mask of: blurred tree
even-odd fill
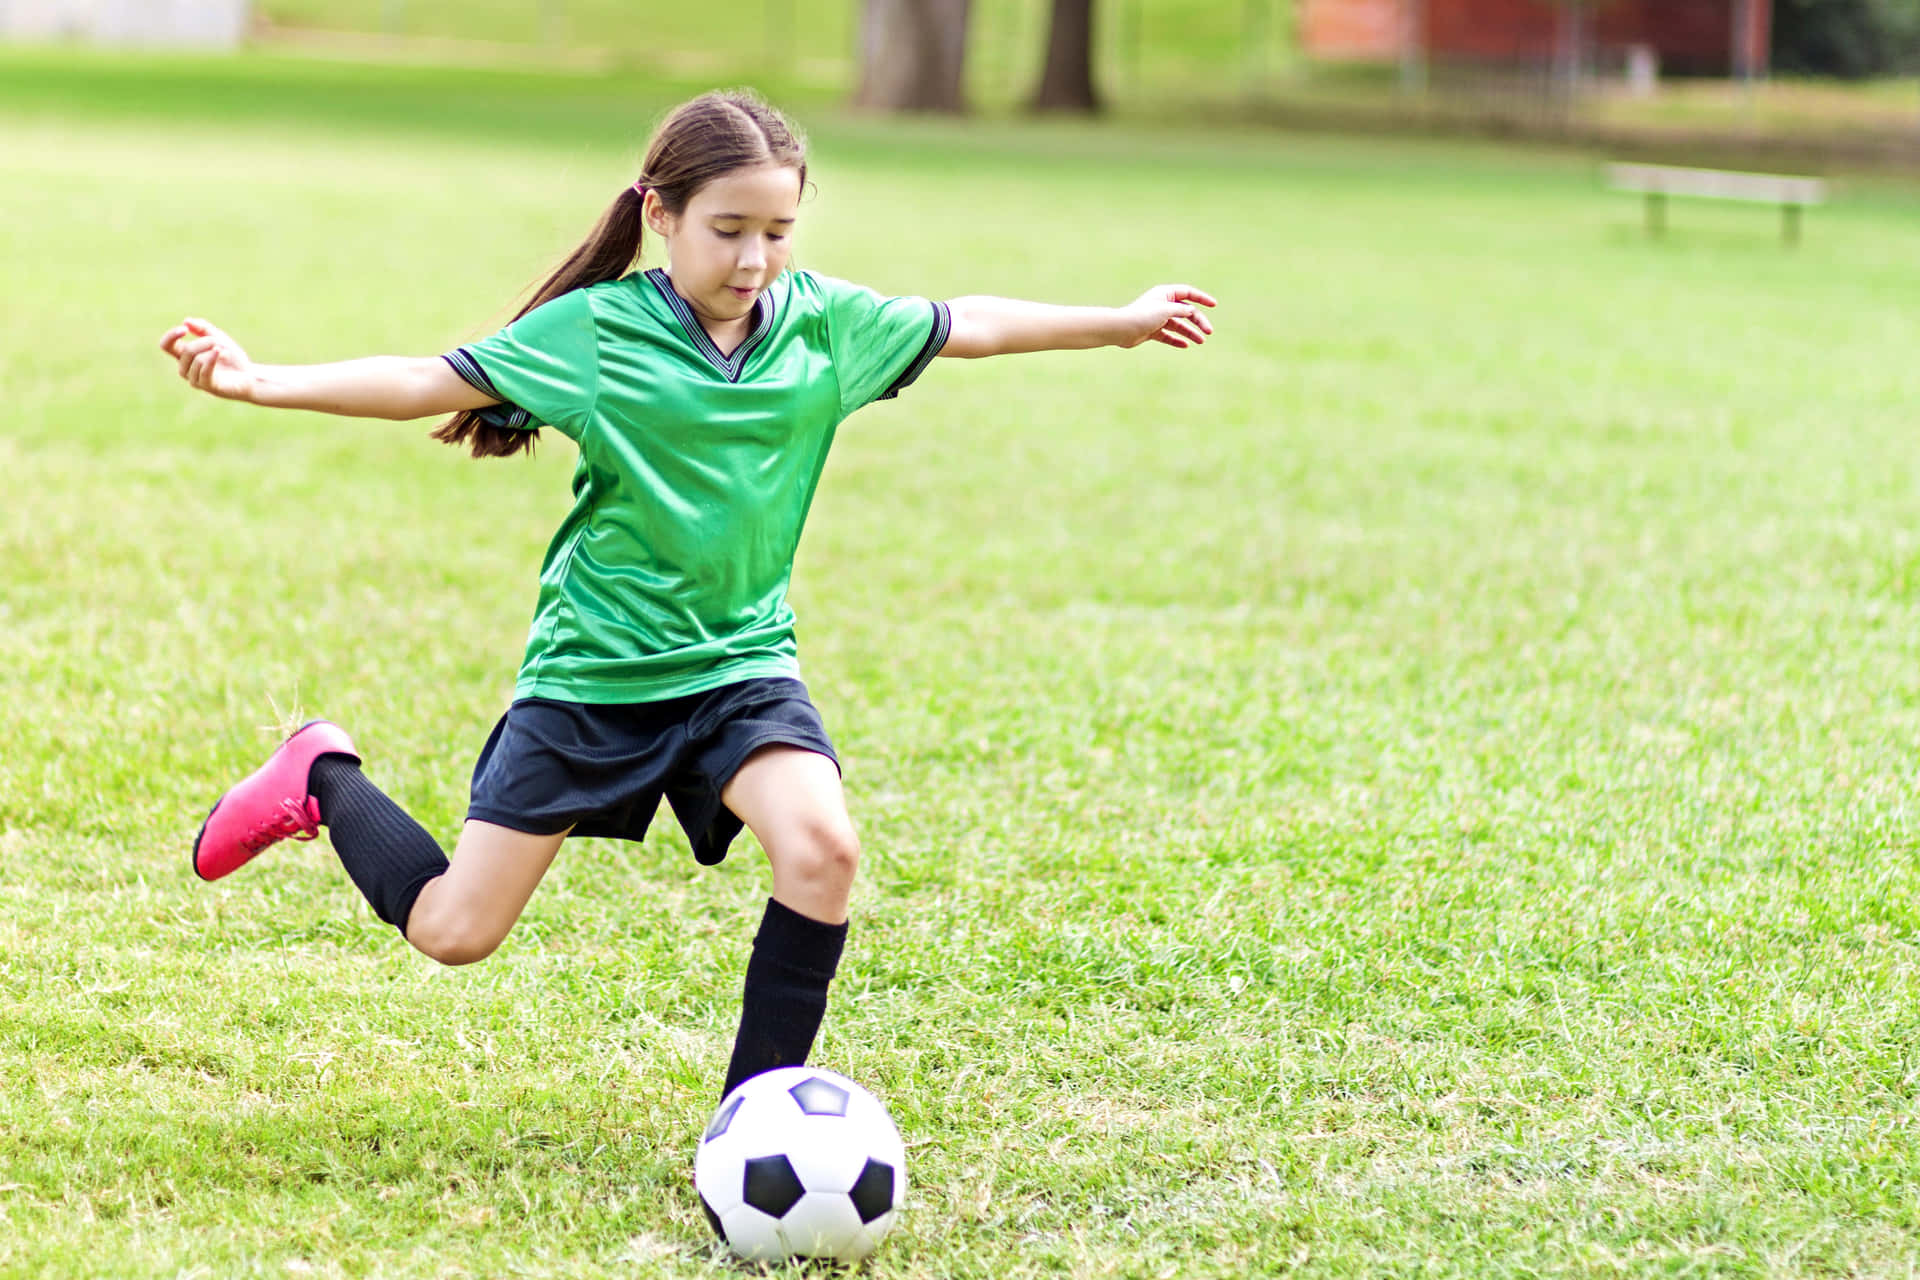
[[[1603,5],[1610,0],[1544,0],[1555,12],[1552,60],[1552,82],[1556,99],[1565,107],[1579,99],[1590,42],[1589,17],[1596,4]]]
[[[962,77],[964,66],[970,0],[864,0],[859,37],[860,78],[854,105],[877,110],[961,113],[966,109]]]
[[[1569,101],[1577,96],[1586,53],[1588,4],[1585,0],[1558,0],[1554,52],[1555,82]]]
[[[1780,71],[1856,78],[1920,69],[1920,0],[1776,0],[1773,21],[1773,66]]]
[[[1094,113],[1100,110],[1101,103],[1092,78],[1093,14],[1094,0],[1053,0],[1045,64],[1041,79],[1029,102],[1033,111]]]

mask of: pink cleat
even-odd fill
[[[317,802],[308,790],[308,776],[314,761],[323,754],[342,754],[358,762],[360,758],[347,733],[338,726],[325,720],[310,721],[289,737],[260,768],[223,794],[210,812],[194,842],[192,860],[195,873],[207,881],[223,878],[281,839],[312,840],[318,835],[321,817]]]

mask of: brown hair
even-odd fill
[[[804,188],[807,168],[804,137],[781,113],[749,90],[707,92],[675,109],[658,127],[648,145],[639,179],[616,196],[586,240],[545,280],[513,318],[517,320],[535,308],[574,289],[620,279],[636,268],[642,253],[644,189],[653,190],[668,213],[679,216],[699,189],[731,172],[767,164],[796,168]],[[468,447],[474,457],[506,457],[523,450],[532,453],[539,431],[490,425],[482,420],[482,409],[457,412],[431,434],[435,440]]]

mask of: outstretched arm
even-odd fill
[[[294,408],[350,416],[400,420],[442,415],[500,402],[471,386],[438,357],[419,358],[379,356],[328,364],[291,366],[255,365],[235,340],[203,319],[191,318],[169,330],[160,341],[161,350],[177,360],[182,379],[214,396],[271,407]]]
[[[948,357],[971,358],[1049,350],[1084,349],[1110,345],[1132,348],[1150,339],[1178,348],[1201,345],[1214,327],[1200,309],[1217,305],[1211,296],[1186,284],[1156,286],[1124,308],[1071,307],[986,296],[956,298],[948,304],[951,320],[950,334],[939,354]]]

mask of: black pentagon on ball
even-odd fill
[[[791,1087],[789,1092],[802,1112],[809,1115],[822,1115],[845,1116],[850,1098],[848,1091],[820,1077],[812,1077]]]
[[[721,1220],[708,1203],[703,1195],[699,1199],[701,1208],[709,1224],[716,1236],[725,1241],[725,1231]]]
[[[893,1209],[894,1205],[895,1171],[890,1165],[870,1158],[849,1192],[850,1198],[863,1223],[870,1223]]]
[[[713,1118],[703,1136],[702,1142],[710,1141],[725,1133],[732,1120],[745,1101],[744,1096],[736,1096],[722,1108]]]
[[[805,1189],[785,1154],[747,1159],[745,1163],[743,1198],[746,1204],[774,1218],[783,1217],[805,1195]]]

